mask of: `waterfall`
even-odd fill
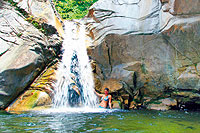
[[[54,108],[81,107],[86,107],[84,106],[91,107],[96,107],[97,105],[97,96],[95,95],[93,90],[94,88],[93,78],[92,71],[87,53],[85,41],[85,26],[82,22],[78,22],[66,21],[65,24],[65,32],[63,46],[63,55],[61,63],[59,64],[58,71],[56,74],[56,77],[57,81],[55,85],[55,93],[53,101],[53,104]]]

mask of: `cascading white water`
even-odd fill
[[[55,89],[56,91],[54,96],[53,105],[54,103],[54,108],[64,108],[74,106],[79,106],[79,105],[83,106],[96,107],[97,105],[97,96],[95,95],[93,90],[94,88],[93,78],[92,71],[86,49],[85,38],[85,25],[80,22],[76,22],[66,21],[65,24],[65,35],[63,45],[63,49],[64,53],[63,54],[62,61],[59,66],[58,71],[56,75],[57,81],[55,85]]]

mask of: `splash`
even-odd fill
[[[95,95],[93,90],[94,88],[93,78],[92,71],[86,49],[85,38],[85,27],[83,23],[82,22],[78,22],[66,21],[65,24],[65,35],[63,45],[63,55],[62,60],[58,68],[58,71],[56,75],[57,81],[55,87],[56,91],[54,96],[53,103],[54,108],[60,108],[81,107],[88,107],[93,108],[97,106],[97,96]]]

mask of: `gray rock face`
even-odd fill
[[[186,0],[183,1],[179,0],[148,0],[150,1],[142,0],[109,0],[111,1],[101,0],[94,4],[85,20],[88,30],[88,34],[93,42],[93,44],[90,48],[90,55],[97,63],[101,67],[105,79],[110,79],[110,78],[122,80],[129,84],[129,86],[136,89],[140,89],[143,94],[155,99],[158,97],[169,97],[168,92],[181,92],[178,94],[173,93],[173,97],[181,101],[188,102],[198,103],[199,98],[200,80],[199,70],[200,56],[199,58],[200,50],[199,44],[200,40],[200,16],[199,11],[196,7],[200,2],[198,1],[188,3]],[[195,98],[191,98],[184,92],[195,93]],[[196,8],[181,8],[185,6],[194,7]],[[171,88],[175,88],[172,91]]]
[[[46,25],[44,25],[47,30],[49,30],[48,33],[53,34],[55,34],[55,32],[58,32],[61,37],[64,34],[62,21],[53,4],[53,1],[51,0],[14,0],[17,4],[18,2],[17,6],[25,10],[28,14],[32,16],[36,19],[41,20],[39,21],[43,23]]]
[[[50,1],[51,0],[14,0],[14,2],[18,3],[17,6],[25,10],[26,12],[35,17],[42,20],[44,22],[55,27],[56,27],[56,18],[54,13],[54,9],[53,9],[51,4]]]
[[[131,0],[133,1],[127,0],[101,0],[97,2],[96,2],[89,12],[88,17],[92,19],[87,20],[87,24],[89,29],[92,31],[93,38],[95,38],[95,41],[101,41],[108,34],[120,34],[124,35],[129,34],[152,34],[157,33],[163,30],[168,22],[172,17],[172,15],[168,13],[161,10],[162,9],[162,5],[160,1],[158,0]]]
[[[48,38],[31,24],[27,22],[23,16],[6,2],[0,2],[0,41],[1,45],[0,54],[1,52],[0,59],[0,109],[3,109],[7,107],[20,93],[24,91],[27,86],[31,84],[36,77],[43,69],[45,65],[48,61],[48,59],[53,57],[53,51],[52,46],[58,44],[58,36],[56,35],[49,36]],[[54,41],[50,40],[54,39]]]

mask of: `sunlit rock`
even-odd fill
[[[64,33],[62,25],[62,21],[58,13],[57,13],[53,4],[53,1],[52,3],[48,0],[14,0],[14,2],[18,3],[17,6],[23,9],[32,16],[36,19],[40,21],[41,23],[45,23],[44,24],[49,31],[48,31],[50,34],[58,32],[61,35],[65,34]]]
[[[29,90],[27,91],[23,94],[17,98],[18,99],[5,110],[11,112],[29,111],[34,110],[38,110],[39,108],[39,110],[51,107],[47,105],[50,105],[51,104],[51,100],[49,96],[46,92],[38,90]]]
[[[162,5],[160,1],[161,0],[139,0],[133,1],[125,0],[121,1],[117,0],[98,0],[100,1],[96,2],[90,10],[88,16],[87,22],[86,23],[88,27],[90,37],[94,39],[96,44],[98,45],[106,35],[111,34],[119,34],[123,35],[136,34],[154,34],[159,33],[159,32],[164,30],[169,21],[172,17],[171,13],[161,11]]]
[[[28,87],[49,62],[55,58],[59,51],[59,46],[60,42],[59,37],[55,34],[47,37],[40,31],[36,28],[31,23],[27,22],[23,16],[9,4],[7,2],[1,1],[0,4],[1,9],[0,12],[0,36],[1,46],[0,53],[1,51],[0,58],[0,108],[3,109],[7,107],[12,101]]]
[[[200,61],[199,55],[200,48],[199,50],[200,35],[199,30],[200,26],[199,1],[191,0],[188,1],[184,0],[148,0],[150,1],[142,0],[138,1],[118,0],[112,0],[108,1],[104,0],[100,0],[91,7],[88,15],[85,19],[88,31],[88,35],[93,42],[93,46],[90,46],[89,54],[93,60],[95,60],[104,75],[105,80],[110,79],[115,79],[125,81],[132,90],[139,90],[139,95],[145,95],[154,99],[161,97],[171,97],[173,91],[181,91],[181,89],[192,91],[198,96],[200,94],[195,90],[199,90],[200,86],[199,82],[200,82],[198,65]],[[187,96],[181,99],[180,102],[187,101],[194,101],[200,98],[195,97],[195,100]],[[174,96],[173,98],[179,98],[178,95]],[[144,102],[140,99],[141,104]]]
[[[122,81],[115,79],[107,79],[109,80],[105,80],[103,83],[101,92],[103,93],[105,88],[109,88],[109,92],[112,93],[119,91],[125,91],[123,92],[129,94],[133,96],[133,92],[132,91],[126,83]]]
[[[57,81],[56,76],[57,69],[58,67],[58,63],[53,64],[53,62],[51,66],[50,66],[41,73],[40,76],[38,76],[36,80],[31,84],[29,89],[34,90],[39,90],[44,91],[52,98],[54,94],[55,88],[54,86],[56,81]]]
[[[52,65],[47,69],[42,72],[40,76],[30,85],[30,88],[29,88],[10,105],[6,110],[9,111],[19,111],[36,110],[40,110],[45,109],[51,107],[53,95],[54,93],[54,84],[56,81],[56,77],[55,77],[57,69],[58,63]]]

